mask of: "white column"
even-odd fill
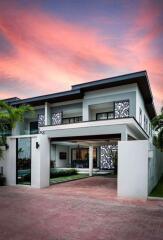
[[[6,177],[7,185],[11,186],[16,185],[16,139],[7,138],[8,150],[7,148],[6,155],[6,160],[5,158],[6,164]]]
[[[128,139],[128,133],[127,135],[128,131],[127,133],[127,128],[125,127],[121,133],[121,141],[127,141]]]
[[[45,125],[50,125],[51,124],[51,120],[50,107],[48,102],[45,102]]]
[[[47,136],[45,135],[39,135],[38,137],[34,138],[32,138],[32,154],[31,158],[32,162],[31,167],[31,185],[32,187],[41,188],[48,187],[49,185],[50,166],[50,142]],[[38,142],[39,146],[40,147],[36,148],[36,142]]]
[[[87,105],[84,101],[83,104],[83,114],[82,112],[83,116],[83,121],[89,121],[90,120],[89,111],[89,105]]]
[[[92,176],[93,174],[93,147],[91,144],[89,147],[89,176]]]

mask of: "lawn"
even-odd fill
[[[162,177],[157,185],[153,190],[150,195],[152,197],[162,197],[163,199],[163,175]]]
[[[81,179],[89,177],[88,176],[88,174],[75,174],[77,175],[65,176],[53,178],[50,179],[50,184],[54,184],[59,183],[70,181]]]

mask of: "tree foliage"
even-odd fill
[[[153,138],[153,144],[158,147],[162,152],[163,150],[163,106],[161,109],[161,114],[153,118],[152,123],[153,126],[156,133]]]
[[[31,114],[35,114],[34,113],[33,107],[32,107],[28,105],[23,105],[18,107],[14,107],[1,100],[0,101],[0,145],[1,145],[5,144],[6,136],[5,138],[5,133],[8,129],[13,129],[15,126],[17,122],[21,122],[25,119],[24,118],[25,113],[30,112]]]

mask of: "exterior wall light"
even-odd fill
[[[9,148],[9,146],[6,142],[5,147],[7,151]]]
[[[36,142],[36,149],[38,149],[40,145],[38,144],[40,143]]]

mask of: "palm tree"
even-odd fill
[[[1,100],[0,101],[0,133],[1,131],[0,138],[0,144],[3,145],[5,144],[6,140],[5,134],[6,130],[14,128],[17,122],[22,122],[24,119],[24,114],[27,112],[31,112],[29,113],[34,114],[34,112],[33,107],[32,107],[28,105],[23,105],[18,107],[14,107]],[[1,157],[1,152],[0,155]]]
[[[154,136],[153,141],[154,145],[156,145],[162,152],[163,150],[163,106],[161,109],[161,114],[157,116],[154,119],[153,117],[152,124],[153,126],[155,131],[156,131],[157,134]]]

